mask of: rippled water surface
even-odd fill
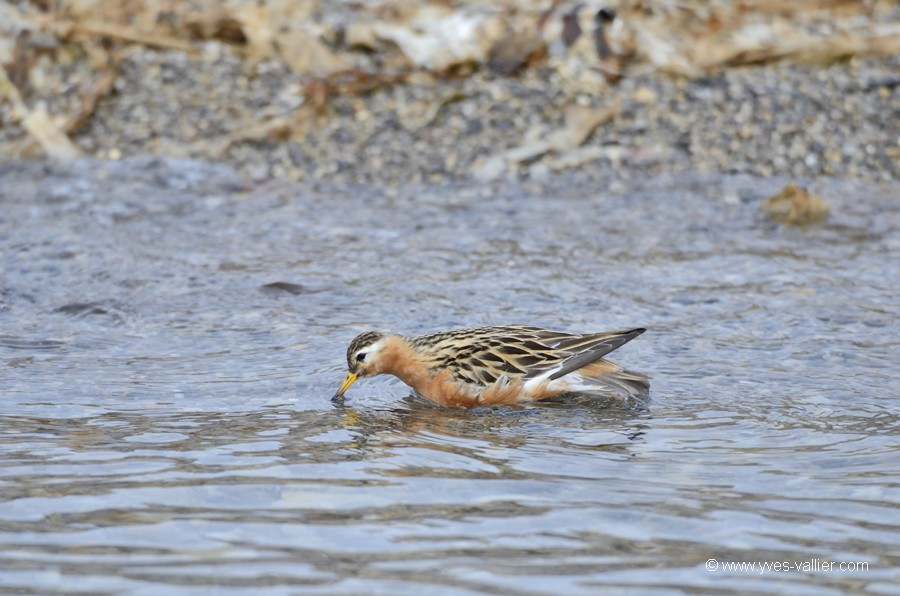
[[[111,593],[310,593],[461,594],[717,593],[726,590],[803,594],[900,593],[900,422],[898,414],[900,311],[900,186],[875,188],[825,180],[814,185],[834,209],[829,223],[801,230],[767,222],[758,203],[787,181],[726,177],[669,178],[605,186],[576,180],[380,189],[243,183],[226,169],[194,163],[135,160],[116,163],[0,164],[0,591]],[[392,378],[364,379],[336,406],[329,399],[344,375],[346,345],[355,334],[373,328],[416,334],[449,327],[520,322],[582,332],[646,325],[650,331],[617,352],[615,360],[652,377],[651,400],[642,407],[580,396],[535,405],[458,411],[429,406]],[[756,569],[731,570],[734,562],[756,563]]]

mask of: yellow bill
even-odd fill
[[[332,399],[336,399],[341,397],[357,379],[358,377],[357,373],[348,372],[346,377],[335,394]]]

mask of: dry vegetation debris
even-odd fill
[[[131,53],[151,48],[203,57],[205,43],[216,42],[240,57],[245,72],[252,77],[273,63],[285,65],[298,79],[295,106],[283,113],[242,112],[227,134],[193,149],[216,156],[236,142],[293,137],[311,119],[325,117],[334,96],[364,96],[383,88],[460,77],[488,69],[497,77],[514,76],[534,67],[548,68],[565,99],[557,108],[564,114],[562,130],[540,132],[535,140],[498,154],[482,168],[490,176],[505,169],[497,164],[578,148],[595,126],[616,116],[616,88],[621,78],[651,71],[692,78],[736,66],[781,61],[829,63],[856,55],[892,55],[900,53],[900,25],[897,0],[608,0],[507,0],[493,3],[441,0],[410,2],[383,0],[378,2],[301,0],[21,0],[0,4],[0,95],[0,130],[18,126],[26,138],[5,137],[0,152],[8,157],[42,153],[59,158],[80,153],[71,137],[89,122],[99,102],[115,89],[120,63]],[[449,100],[443,97],[420,120],[426,124]],[[564,155],[559,167],[597,156]],[[574,103],[594,105],[594,109],[579,113]],[[597,110],[597,98],[602,98],[606,108]]]

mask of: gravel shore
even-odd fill
[[[461,76],[438,75],[424,68],[398,81],[383,80],[345,92],[329,93],[317,104],[310,99],[309,79],[296,74],[281,60],[264,60],[249,67],[244,57],[223,41],[196,41],[191,52],[132,45],[121,51],[111,92],[103,93],[86,122],[71,137],[81,152],[106,160],[135,155],[187,156],[229,163],[252,180],[276,178],[354,183],[409,183],[473,178],[542,177],[561,171],[626,179],[663,173],[710,172],[813,178],[824,176],[875,182],[900,179],[900,55],[858,57],[821,66],[784,63],[714,69],[702,78],[659,73],[650,68],[633,69],[627,77],[597,93],[572,92],[572,78],[540,61],[514,77],[496,74],[484,64]],[[46,102],[51,114],[72,114],[87,81],[97,80],[97,66],[82,56],[66,60],[59,50],[53,63],[44,57],[32,103]],[[0,101],[0,152],[12,156],[23,153],[4,149],[28,139],[24,131]]]
[[[125,61],[116,94],[102,102],[88,126],[74,140],[99,158],[148,152],[225,159],[253,178],[327,179],[332,181],[404,183],[473,176],[492,155],[522,145],[528,136],[563,127],[563,111],[568,102],[548,72],[535,68],[519,78],[493,77],[488,72],[457,80],[431,80],[387,88],[364,96],[331,97],[325,114],[310,117],[293,138],[235,142],[223,150],[219,141],[246,112],[288,114],[296,81],[278,64],[257,78],[245,77],[238,59],[224,52],[214,61],[193,61],[176,52],[139,51]],[[826,67],[787,65],[742,68],[695,80],[650,74],[623,81],[610,96],[588,102],[599,109],[619,101],[619,115],[596,128],[573,159],[572,167],[627,178],[661,172],[710,171],[807,177],[828,176],[876,181],[900,179],[900,56],[884,58],[860,58]],[[537,175],[568,166],[524,162],[503,173]]]

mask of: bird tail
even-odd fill
[[[639,372],[627,370],[617,364],[601,359],[579,369],[570,374],[566,379],[569,383],[571,391],[590,393],[594,392],[611,393],[623,399],[645,399],[649,394],[650,383],[647,376]]]

